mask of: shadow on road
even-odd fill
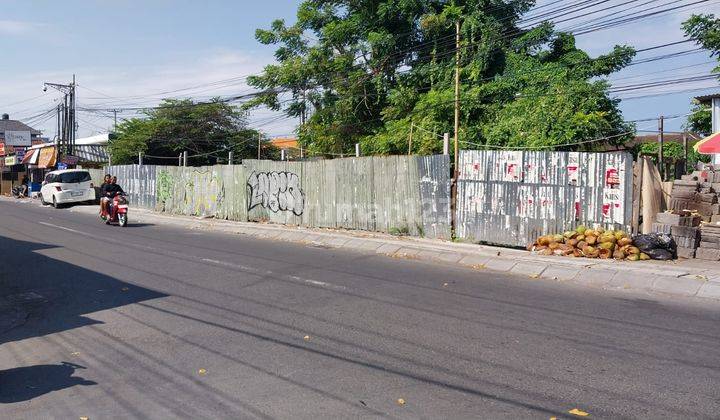
[[[154,224],[148,223],[133,223],[132,219],[129,219],[128,223],[127,228],[138,228],[155,226]]]
[[[0,371],[0,404],[5,404],[26,401],[51,392],[68,388],[78,385],[86,386],[98,384],[95,382],[86,380],[80,377],[73,376],[77,369],[86,369],[82,366],[67,362],[62,362],[56,365],[38,365],[14,368]]]
[[[51,244],[19,240],[0,234],[0,255],[2,259],[0,266],[0,344],[72,329],[101,322],[83,315],[167,296],[155,291],[124,282],[105,274],[63,261],[63,256],[72,251]],[[14,229],[2,227],[15,236],[34,238]],[[27,313],[27,319],[18,326],[17,311]],[[88,261],[88,265],[96,267],[96,262]],[[103,250],[98,250],[98,255],[102,255]]]

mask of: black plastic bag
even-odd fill
[[[677,246],[674,240],[671,235],[664,233],[658,233],[657,236],[658,242],[664,247],[662,248],[669,251],[674,254],[676,252]]]
[[[633,237],[633,244],[643,252],[647,253],[649,251],[655,249],[664,249],[664,248],[658,239],[654,234],[640,234]]]
[[[665,249],[655,248],[657,249],[652,249],[646,252],[646,253],[651,259],[656,260],[671,260],[674,258],[674,254],[671,252]]]
[[[670,235],[663,233],[653,233],[649,234],[640,234],[633,237],[633,244],[644,253],[645,253],[653,259],[662,260],[667,260],[672,259],[676,256],[677,245]]]

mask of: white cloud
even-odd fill
[[[0,34],[15,36],[30,33],[42,28],[44,24],[40,23],[24,21],[8,20],[0,20]]]
[[[168,96],[188,96],[203,98],[251,92],[253,88],[246,85],[242,76],[257,73],[267,64],[275,61],[270,53],[262,54],[226,48],[215,48],[201,51],[169,51],[174,56],[163,63],[154,65],[143,65],[143,56],[137,57],[134,62],[59,68],[51,72],[18,74],[0,85],[0,112],[7,112],[20,118],[36,115],[54,106],[52,99],[59,95],[50,91],[44,96],[18,104],[13,104],[42,94],[42,81],[67,82],[75,72],[80,85],[102,93],[79,88],[79,104],[88,107],[115,108],[155,105],[160,98]],[[594,55],[608,52],[614,44],[629,44],[639,49],[685,39],[680,24],[693,13],[712,13],[717,6],[715,2],[711,4],[645,19],[623,26],[579,36],[577,45]],[[704,54],[628,67],[612,77],[620,84],[640,83],[647,78],[657,79],[695,75],[713,66],[699,64],[710,59]],[[646,100],[627,101],[621,105],[627,119],[640,118],[656,115],[687,112],[690,98],[698,92],[688,92],[684,95],[652,97]],[[272,111],[253,112],[253,120],[270,134],[285,134],[293,131],[296,121],[282,119],[274,121]],[[48,25],[31,22],[0,20],[0,35],[25,35]],[[111,118],[81,113],[80,135],[87,135],[111,125]],[[626,8],[620,0],[614,0],[611,4],[622,6],[558,25],[559,29]],[[642,53],[638,57],[647,57],[693,48],[692,42]],[[635,94],[657,93],[674,89],[681,90],[712,85],[709,81],[699,83],[652,89]],[[37,126],[51,136],[55,131],[55,120],[49,120]],[[587,13],[593,9],[583,9],[580,13]],[[599,8],[609,7],[605,2]],[[552,9],[561,6],[548,6]]]
[[[136,107],[153,106],[165,97],[191,97],[197,99],[207,99],[218,96],[231,96],[255,91],[245,81],[246,76],[258,73],[273,58],[263,57],[237,50],[216,49],[202,52],[186,52],[166,63],[149,66],[118,65],[110,66],[91,66],[52,72],[34,73],[14,78],[13,83],[0,85],[0,112],[9,112],[13,118],[26,119],[56,106],[52,99],[60,97],[60,93],[50,90],[44,95],[26,102],[16,103],[42,94],[42,83],[47,81],[65,83],[71,80],[72,73],[76,73],[78,86],[78,107],[106,109],[119,109]],[[272,117],[279,114],[261,110],[253,113],[250,121],[252,126],[256,121],[263,131],[271,135],[287,134],[294,130],[297,121],[282,119],[276,122]],[[80,112],[78,117],[80,126],[78,136],[87,136],[111,127],[112,119],[109,112],[103,114]],[[50,137],[54,136],[56,121],[48,115],[46,121],[37,122],[37,127]],[[119,118],[135,116],[131,111],[118,113]]]

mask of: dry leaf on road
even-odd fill
[[[589,415],[590,414],[586,412],[578,409],[576,408],[573,409],[568,412],[569,413],[578,416],[585,417]]]

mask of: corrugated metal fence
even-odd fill
[[[450,239],[450,156],[433,156],[366,157],[298,162],[247,160],[241,165],[201,167],[181,167],[142,165],[115,166],[105,169],[116,176],[129,195],[132,205],[177,214],[207,216],[240,221],[262,221],[311,227],[341,228],[396,233]],[[468,241],[523,246],[543,234],[565,231],[581,223],[627,229],[632,215],[632,156],[626,153],[606,153],[495,151],[474,151],[461,151],[456,215],[457,237]]]
[[[249,160],[242,163],[247,175],[249,220],[266,220],[272,222],[317,227],[341,228],[374,231],[401,233],[438,238],[450,238],[449,187],[449,156],[409,156],[365,157],[303,162],[284,162]]]
[[[458,179],[457,236],[466,240],[516,246],[525,246],[542,234],[562,232],[581,224],[600,224],[607,227],[629,229],[632,213],[632,156],[627,153],[534,152],[526,151],[473,151],[460,152],[460,174]]]
[[[118,184],[122,186],[127,195],[131,205],[147,209],[155,209],[156,203],[156,165],[118,165],[105,168],[106,172],[118,177]]]
[[[206,216],[243,221],[262,221],[311,227],[341,228],[409,234],[437,238],[450,238],[449,180],[449,156],[409,156],[367,157],[299,162],[285,162],[254,160],[245,160],[242,165],[202,167],[179,167],[142,165],[114,166],[108,169],[128,193],[132,204],[175,214]]]

